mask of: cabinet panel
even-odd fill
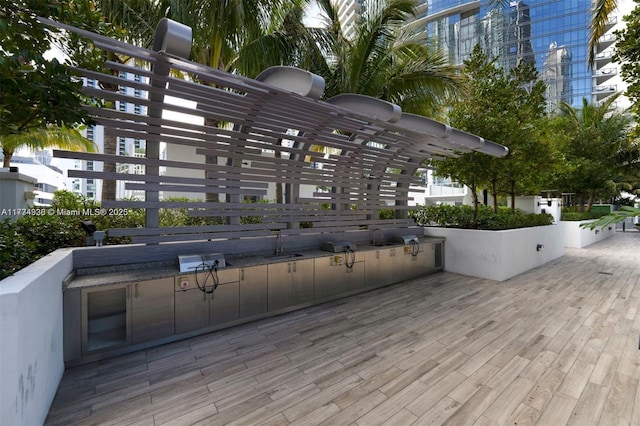
[[[365,287],[371,288],[378,287],[384,285],[380,273],[380,250],[372,250],[364,253],[365,258],[364,262],[365,272]]]
[[[345,275],[343,279],[343,284],[341,292],[360,290],[364,288],[365,272],[365,265],[363,261],[356,261],[351,268],[346,268]]]
[[[130,293],[129,285],[124,284],[86,289],[82,290],[82,352],[84,356],[90,352],[128,345],[131,341],[130,324]]]
[[[205,328],[209,326],[209,295],[196,288],[184,291],[182,290],[175,292],[175,333],[178,334]]]
[[[312,301],[314,296],[314,264],[313,259],[306,259],[304,260],[299,260],[292,263],[291,288],[291,300],[293,305],[295,305]]]
[[[239,319],[239,285],[238,281],[224,284],[220,284],[212,295],[212,298],[210,302],[210,325],[214,326]],[[237,270],[236,272],[236,279],[237,277]]]
[[[292,266],[293,262],[280,262],[282,263],[268,264],[268,311],[275,311],[292,305]]]
[[[157,339],[169,336],[174,335],[174,277],[149,281],[145,281],[131,284],[131,289],[132,293],[131,304],[132,339],[133,343],[138,343]]]
[[[268,309],[268,293],[267,270],[267,265],[256,266],[240,269],[240,288],[239,292],[240,300],[240,317],[245,318],[260,314],[266,313]]]
[[[396,283],[402,280],[403,259],[402,258],[402,247],[394,247],[386,249],[380,250],[380,278],[382,283],[389,284]]]
[[[355,261],[351,268],[347,268],[344,254],[340,253],[333,256],[315,259],[315,277],[314,292],[316,300],[337,295],[358,289],[364,288],[364,255],[357,251]]]

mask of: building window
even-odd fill
[[[93,126],[88,126],[86,130],[86,138],[92,141],[94,140],[94,135],[95,127]]]
[[[119,111],[124,112],[126,112],[127,107],[127,103],[122,101],[119,102],[119,108],[118,106]]]
[[[87,165],[86,170],[89,171],[93,171],[94,169],[94,162],[92,161],[87,161]]]
[[[136,104],[134,106],[134,113],[139,115],[142,114],[142,105]]]
[[[118,138],[118,155],[126,155],[126,142],[125,138]]]

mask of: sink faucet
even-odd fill
[[[284,251],[283,237],[281,231],[278,231],[276,235],[275,253],[276,257],[277,255],[281,255]]]
[[[371,232],[372,243],[374,246],[378,242],[376,237],[379,237],[381,243],[382,242],[384,241],[384,237],[381,229],[379,228],[373,228]]]

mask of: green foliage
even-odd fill
[[[582,211],[584,212],[574,211],[563,211],[561,215],[561,221],[579,221],[593,219],[597,219],[607,214],[603,212],[590,212]]]
[[[474,216],[474,210],[472,206],[464,205],[460,206],[442,205],[436,206],[422,206],[410,212],[410,216],[414,219],[419,226],[437,226],[470,229],[493,230],[501,230],[528,227],[550,225],[553,221],[552,215],[546,214],[531,214],[523,213],[517,209],[513,212],[510,209],[502,208],[496,213],[490,208],[486,206],[479,206],[477,220]]]
[[[469,59],[464,62],[464,70],[469,82],[469,90],[454,104],[450,114],[450,119],[453,126],[509,147],[509,155],[505,158],[497,158],[477,153],[464,153],[458,158],[448,158],[433,163],[439,176],[451,176],[457,181],[470,187],[475,196],[479,189],[487,188],[496,202],[493,208],[497,211],[497,196],[502,193],[517,195],[539,193],[555,160],[553,145],[545,135],[545,87],[543,82],[537,80],[537,74],[533,65],[524,62],[509,71],[502,70],[477,45]]]
[[[621,63],[621,74],[623,79],[628,85],[625,95],[630,99],[632,104],[631,109],[634,119],[634,127],[631,133],[634,137],[626,158],[620,158],[625,174],[622,180],[627,179],[631,176],[635,177],[635,182],[640,182],[640,128],[637,124],[640,120],[640,0],[634,0],[636,5],[632,12],[624,18],[626,25],[623,29],[615,32],[616,40],[614,61]],[[626,188],[630,190],[637,189],[636,195],[640,195],[640,184],[634,188]]]
[[[636,208],[629,206],[622,206],[619,210],[603,216],[593,222],[582,224],[581,227],[588,228],[592,230],[599,227],[602,227],[621,222],[629,218],[640,217],[640,208]]]
[[[2,0],[0,10],[0,78],[2,84],[0,92],[0,145],[4,154],[6,167],[13,153],[21,146],[49,146],[62,145],[68,148],[83,148],[92,147],[91,143],[81,137],[74,127],[78,125],[92,123],[88,113],[82,109],[83,99],[79,92],[82,85],[81,80],[72,74],[67,66],[54,59],[48,60],[43,55],[53,46],[53,40],[64,45],[65,36],[46,28],[36,20],[36,16],[56,17],[64,7],[64,4],[28,1],[9,2]]]
[[[381,209],[379,213],[379,219],[383,220],[387,220],[394,219],[395,217],[395,210],[393,209]]]
[[[318,3],[326,18],[326,27],[310,30],[305,42],[300,66],[322,76],[326,82],[325,97],[330,97],[343,93],[357,93],[385,100],[400,105],[402,111],[431,116],[441,113],[448,101],[456,96],[461,87],[461,77],[457,69],[449,64],[445,55],[433,47],[426,32],[418,25],[407,25],[408,21],[417,15],[417,2],[413,0],[371,0],[364,2],[362,13],[352,37],[342,31],[343,26],[336,3],[324,0]]]
[[[596,196],[603,198],[613,198],[620,190],[613,181],[619,178],[626,161],[634,149],[632,141],[626,136],[630,118],[625,114],[613,111],[612,105],[619,95],[610,96],[602,105],[590,104],[585,98],[581,109],[577,109],[564,102],[560,104],[561,116],[551,119],[557,136],[557,145],[563,157],[563,166],[556,174],[552,186],[563,192],[578,194],[579,204],[584,205],[582,201],[588,198],[587,211],[591,208]]]
[[[0,222],[0,281],[37,259],[35,254],[36,250],[36,243],[27,239],[17,232],[16,224],[8,219]]]
[[[637,119],[640,114],[640,0],[634,0],[636,6],[630,14],[624,17],[626,25],[623,29],[615,32],[616,38],[615,54],[614,60],[621,64],[621,74],[624,81],[628,83],[626,94],[632,102],[632,109]]]

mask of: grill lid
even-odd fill
[[[419,243],[419,240],[417,236],[412,234],[406,234],[408,235],[403,235],[393,236],[390,240],[391,242],[398,243],[406,245],[408,245],[412,243]]]
[[[344,252],[350,250],[354,251],[358,249],[354,242],[346,241],[342,241],[340,242],[326,242],[321,244],[320,249],[324,251],[335,253],[339,253]]]
[[[220,268],[226,267],[226,262],[223,253],[209,253],[211,254],[195,255],[178,255],[179,272],[195,272],[197,268],[200,270],[212,268],[214,266],[216,259],[218,262],[217,267]]]

